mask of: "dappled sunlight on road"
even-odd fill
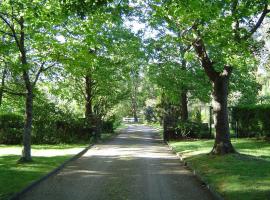
[[[101,200],[119,200],[123,199],[136,200],[186,200],[199,199],[204,200],[213,199],[208,190],[202,187],[198,180],[194,178],[193,174],[187,170],[175,155],[169,150],[168,146],[163,144],[156,130],[152,128],[140,125],[131,125],[117,137],[109,142],[95,145],[90,149],[80,158],[67,165],[63,171],[41,184],[33,191],[24,197],[28,200],[33,199],[45,200],[50,199],[80,200],[84,199]]]

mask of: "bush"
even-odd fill
[[[177,126],[176,131],[177,135],[181,136],[182,137],[199,138],[208,138],[210,137],[208,125],[207,123],[203,123],[187,121],[188,122],[182,122]]]
[[[254,105],[250,106],[244,106],[234,107],[232,110],[232,121],[236,123],[235,127],[238,137],[255,137],[263,136],[270,137],[270,105]]]
[[[64,112],[55,106],[55,104],[49,102],[44,99],[36,99],[34,106],[33,128],[32,139],[33,143],[38,144],[45,143],[49,144],[64,143],[71,143],[84,140],[85,141],[89,141],[91,136],[92,130],[91,126],[88,124],[84,118],[78,118],[70,113]]]
[[[0,117],[0,143],[5,144],[18,144],[22,142],[23,129],[24,125],[24,120],[23,116],[15,114],[1,114]]]
[[[107,133],[113,133],[114,131],[114,121],[113,120],[109,120],[107,121],[103,121],[102,124],[102,132]]]

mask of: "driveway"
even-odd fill
[[[140,125],[131,125],[114,139],[106,143],[96,145],[85,153],[82,157],[77,160],[72,162],[57,174],[49,178],[25,194],[21,199],[30,200],[126,200],[201,200],[214,199],[208,190],[204,187],[200,183],[189,170],[187,170],[179,160],[160,139],[156,130],[146,126]]]

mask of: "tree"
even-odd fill
[[[85,118],[89,126],[95,127],[95,132],[99,135],[99,128],[103,118],[113,106],[119,102],[126,95],[127,91],[125,80],[128,76],[130,69],[128,63],[132,59],[128,58],[134,53],[139,51],[138,46],[133,46],[132,41],[136,45],[140,43],[137,37],[123,26],[120,14],[116,15],[115,11],[104,7],[103,12],[96,12],[84,18],[74,16],[69,18],[69,22],[63,30],[62,33],[65,39],[62,46],[61,62],[64,64],[69,77],[76,81],[71,83],[76,87],[79,92],[75,98],[81,97],[85,105]]]
[[[154,40],[149,40],[148,48],[151,59],[150,63],[148,70],[148,75],[152,81],[152,83],[157,84],[162,90],[168,101],[175,106],[178,105],[179,109],[174,110],[178,112],[177,118],[184,122],[188,120],[188,98],[190,99],[197,98],[205,102],[210,99],[205,97],[207,97],[209,93],[209,87],[210,85],[197,62],[185,56],[185,52],[189,51],[189,47],[186,47],[179,43],[176,35],[171,32],[171,34],[159,37]],[[196,82],[192,81],[194,79],[198,80]]]
[[[54,66],[52,47],[55,40],[54,35],[52,19],[49,14],[52,5],[56,13],[57,11],[57,3],[52,1],[48,2],[36,1],[35,3],[28,1],[18,1],[15,3],[14,1],[6,0],[7,1],[2,1],[0,13],[0,17],[3,29],[1,31],[5,36],[9,36],[14,46],[17,50],[18,57],[14,61],[13,70],[20,73],[24,84],[25,92],[20,92],[21,95],[25,96],[25,121],[23,139],[23,149],[21,161],[31,161],[31,137],[33,113],[33,102],[35,87],[42,73]]]
[[[194,52],[194,56],[200,61],[201,65],[213,86],[213,108],[215,119],[216,136],[214,146],[212,150],[212,154],[223,154],[235,152],[230,140],[229,129],[227,105],[228,89],[231,75],[235,68],[242,68],[252,66],[255,60],[253,54],[257,50],[258,46],[252,36],[261,25],[264,19],[270,11],[268,7],[269,2],[264,0],[252,1],[240,1],[234,0],[225,2],[215,1],[208,2],[201,0],[191,2],[170,0],[163,2],[159,1],[151,5],[155,11],[155,14],[161,16],[168,24],[168,26],[178,30],[182,42],[186,44],[192,45]]]

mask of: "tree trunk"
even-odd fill
[[[132,112],[134,120],[135,124],[136,123],[138,122],[137,109],[137,99],[136,92],[134,92],[134,96],[133,94],[131,98],[132,102]]]
[[[134,122],[137,123],[138,121],[137,113],[137,109],[135,108],[133,112]]]
[[[227,104],[228,92],[229,79],[232,72],[232,67],[225,65],[222,72],[215,71],[214,64],[209,57],[204,44],[203,40],[200,38],[193,43],[193,46],[197,54],[200,59],[202,67],[203,67],[206,74],[213,84],[213,111],[215,122],[216,133],[215,142],[211,153],[220,155],[230,153],[234,153],[235,151],[231,143],[230,138]],[[199,36],[200,32],[195,28]]]
[[[92,118],[93,113],[92,106],[92,81],[90,75],[86,75],[85,80],[85,92],[86,96],[85,109],[85,117],[87,121],[87,123],[91,123],[90,122]]]
[[[168,121],[167,116],[165,113],[163,116],[163,139],[164,143],[168,142],[169,141],[168,130]]]
[[[23,139],[23,145],[22,156],[20,160],[20,161],[27,162],[32,160],[31,155],[31,137],[32,127],[33,109],[33,92],[32,87],[31,89],[27,91],[25,109],[26,107],[25,116],[25,121]]]
[[[187,95],[187,90],[183,89],[181,93],[181,111],[180,115],[181,119],[182,122],[186,122],[188,119],[188,104],[187,106],[188,102]]]
[[[1,107],[3,99],[4,91],[5,84],[5,80],[7,72],[7,70],[8,69],[4,68],[2,76],[1,84],[0,93],[0,107]]]
[[[32,161],[31,152],[31,136],[32,128],[33,108],[33,91],[34,85],[31,83],[28,70],[27,69],[27,65],[28,65],[26,52],[25,45],[24,21],[24,19],[21,15],[19,22],[21,28],[20,33],[20,39],[18,45],[21,55],[21,61],[23,72],[23,78],[26,90],[25,109],[25,120],[23,138],[23,145],[22,156],[19,161],[23,162],[27,162]]]
[[[213,108],[214,120],[216,132],[216,134],[214,146],[211,152],[213,154],[218,154],[220,155],[230,153],[234,153],[235,151],[231,143],[230,138],[229,128],[228,113],[227,103],[228,93],[229,77],[227,76],[220,76],[216,78],[216,79],[213,83]]]

